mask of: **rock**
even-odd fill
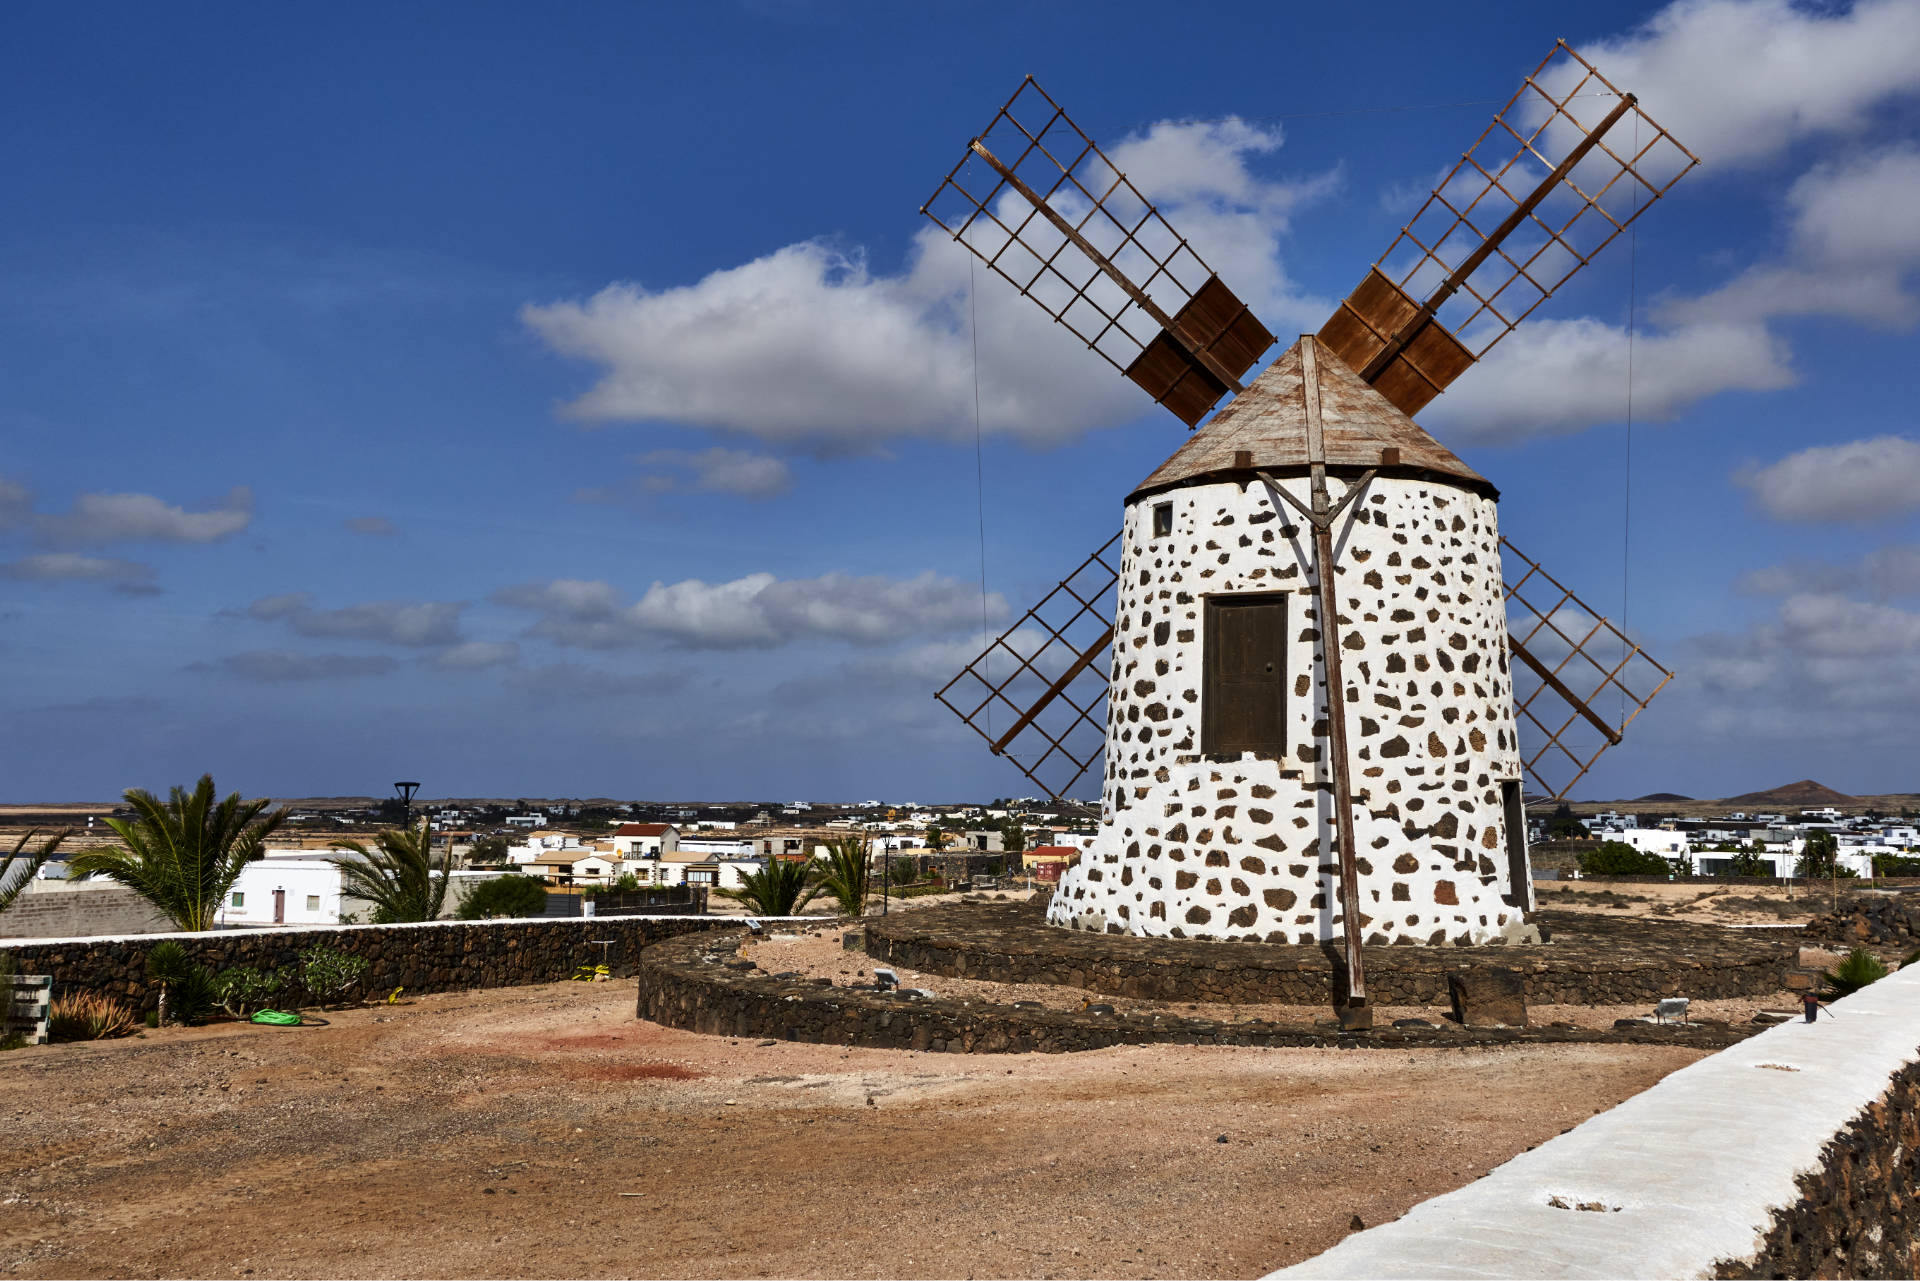
[[[1636,1018],[1625,1018],[1615,1020],[1613,1026],[1617,1029],[1638,1029],[1662,1026],[1650,1018],[1640,1017]]]
[[[864,951],[866,946],[864,930],[850,930],[842,934],[842,944],[844,950]]]
[[[1394,1020],[1391,1025],[1395,1028],[1432,1029],[1438,1026],[1431,1021],[1421,1018],[1403,1018]]]
[[[1451,971],[1448,976],[1448,985],[1455,1015],[1463,1026],[1502,1026],[1524,1028],[1529,1024],[1523,976],[1518,971],[1504,967],[1487,967],[1480,969]]]
[[[1218,1136],[1215,1143],[1222,1144],[1227,1144],[1229,1141],[1229,1136],[1223,1133]]]
[[[1356,1213],[1351,1216],[1349,1226],[1349,1231],[1360,1231],[1365,1230],[1366,1225],[1363,1219]]]

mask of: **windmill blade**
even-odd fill
[[[1117,532],[940,690],[935,697],[986,739],[994,754],[1005,756],[1052,799],[1061,799],[1098,762],[1103,754],[1117,571],[1109,559],[1117,556]]]
[[[1190,426],[1195,426],[1226,393],[1243,390],[1239,379],[1273,343],[1273,336],[1103,152],[1029,75],[921,210],[1010,283]]]
[[[1674,676],[1669,671],[1503,537],[1501,546],[1506,595],[1516,718],[1522,738],[1522,764],[1538,790],[1556,800],[1563,799],[1609,746],[1618,745],[1626,728]]]
[[[1562,39],[1471,146],[1318,335],[1349,364],[1408,415],[1414,414],[1510,332],[1699,162],[1694,155]]]

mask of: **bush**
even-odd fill
[[[1886,976],[1889,972],[1887,966],[1864,947],[1855,947],[1839,965],[1822,975],[1821,995],[1831,1000],[1851,995]]]
[[[545,886],[540,879],[522,875],[507,875],[481,881],[465,894],[456,913],[460,920],[500,918],[538,917],[544,912],[547,898]]]
[[[341,1001],[363,980],[371,964],[369,960],[322,944],[317,944],[300,953],[302,986],[316,1003],[323,1005]]]
[[[48,1032],[50,1041],[61,1042],[104,1039],[129,1034],[136,1025],[135,1015],[125,1004],[113,998],[91,992],[83,992],[56,998],[50,1003]]]
[[[1920,858],[1890,854],[1875,854],[1872,861],[1875,877],[1907,877],[1920,876]]]
[[[1669,875],[1672,870],[1667,860],[1657,855],[1641,851],[1623,842],[1605,841],[1595,850],[1583,852],[1578,855],[1579,867],[1583,874],[1591,876],[1630,875]]]
[[[266,1007],[274,994],[284,986],[283,976],[276,970],[262,971],[249,966],[238,966],[221,971],[214,981],[215,998],[220,1007],[233,1017],[244,1020],[257,1010]]]

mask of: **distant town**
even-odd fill
[[[352,924],[365,918],[365,906],[348,895],[335,854],[340,843],[411,821],[428,823],[436,849],[452,861],[448,915],[482,882],[506,876],[534,877],[552,890],[549,912],[577,914],[597,891],[717,891],[716,909],[771,859],[824,859],[827,842],[858,831],[887,870],[881,879],[916,891],[1000,877],[1050,884],[1091,846],[1098,826],[1090,807],[1075,802],[1005,797],[977,803],[773,801],[697,802],[504,798],[420,800],[348,798],[297,798],[263,858],[243,869],[220,914],[221,927]],[[1703,802],[1665,792],[1630,802],[1565,804],[1536,798],[1527,804],[1529,839],[1540,879],[1576,875],[1577,858],[1555,858],[1555,851],[1608,841],[1658,859],[1677,875],[1801,876],[1808,839],[1830,836],[1838,875],[1920,875],[1920,796],[1851,797],[1808,781],[1721,802]],[[70,919],[75,934],[149,928],[129,920],[125,892],[107,882],[69,882],[63,860],[44,867],[9,928],[42,931]],[[0,807],[0,830],[70,830],[67,856],[112,837],[102,820],[120,811],[108,804]]]

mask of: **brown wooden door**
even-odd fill
[[[285,891],[277,888],[273,893],[274,902],[273,923],[278,924],[285,922]]]
[[[1265,756],[1280,756],[1284,750],[1284,684],[1285,596],[1250,594],[1206,597],[1203,661],[1202,751],[1211,754],[1236,754],[1249,751]]]

